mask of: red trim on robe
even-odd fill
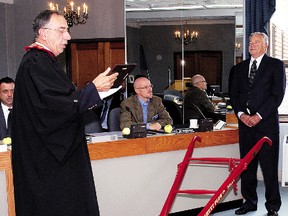
[[[26,52],[31,49],[36,49],[44,51],[50,55],[52,57],[56,58],[52,52],[48,50],[44,47],[36,43],[34,43],[28,46],[25,46],[24,49]]]

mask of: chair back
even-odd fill
[[[168,100],[163,99],[165,100],[163,100],[163,105],[164,105],[167,111],[170,115],[173,120],[173,125],[177,124],[178,125],[184,124],[183,123],[183,114],[181,109],[178,104],[172,101]]]
[[[111,131],[121,131],[120,126],[120,107],[116,107],[118,108],[114,108],[109,112],[108,117],[108,130]]]

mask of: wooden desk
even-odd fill
[[[7,200],[8,206],[8,215],[11,216],[15,216],[15,211],[14,196],[14,192],[13,177],[11,163],[11,152],[9,151],[7,152],[0,152],[0,170],[1,170],[5,171],[6,179]]]
[[[193,136],[197,135],[201,137],[202,141],[201,143],[196,143],[196,148],[238,143],[238,129],[230,129],[232,130],[227,130],[208,132],[201,132],[190,134],[173,135],[157,136],[155,135],[150,137],[138,139],[125,139],[114,141],[94,143],[89,144],[88,147],[91,160],[98,160],[103,159],[124,157],[128,156],[132,156],[155,153],[160,152],[164,152],[180,150],[186,150]],[[5,171],[6,177],[7,200],[8,204],[8,216],[15,216],[14,192],[12,171],[11,162],[11,151],[6,152],[0,152],[0,170]]]
[[[203,142],[199,143],[196,143],[196,148],[213,146],[229,144],[234,143],[238,143],[238,129],[234,129],[228,130],[217,131],[209,132],[200,132],[189,134],[174,135],[154,136],[156,135],[145,138],[137,139],[125,139],[121,140],[97,143],[88,145],[91,160],[95,160],[121,157],[155,153],[158,152],[163,152],[181,150],[185,150],[189,145],[192,138],[196,135],[200,136]]]
[[[238,119],[234,112],[227,112],[226,115],[226,123],[229,124],[238,124]]]

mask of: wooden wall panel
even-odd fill
[[[209,84],[218,84],[221,86],[222,82],[221,84],[222,76],[221,78],[222,70],[222,56],[220,52],[216,52],[218,53],[207,53],[209,54],[203,53],[199,53],[199,63],[198,61],[199,67],[199,73],[203,75]]]
[[[222,53],[219,51],[188,51],[184,53],[185,64],[184,69],[184,77],[188,77],[191,78],[194,74],[199,74],[203,75],[208,83],[214,85],[216,84],[221,86],[222,84]],[[176,66],[175,71],[174,78],[177,79],[182,79],[182,69],[181,64],[182,54],[180,53],[174,53],[174,58],[175,60],[174,65]]]
[[[70,71],[72,81],[75,83],[78,88],[82,88],[87,82],[91,81],[100,73],[106,70],[107,66],[113,68],[115,64],[125,64],[125,46],[124,42],[114,41],[91,41],[85,42],[71,42],[71,52],[69,56],[71,56],[71,67]]]
[[[105,68],[110,67],[114,67],[115,64],[124,64],[125,62],[125,44],[121,42],[115,42],[111,43],[111,42],[104,45],[106,45],[105,50]]]

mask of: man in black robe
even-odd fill
[[[33,25],[36,41],[35,43],[26,48],[27,52],[24,56],[16,76],[12,120],[12,162],[14,179],[16,216],[98,216],[99,212],[90,160],[87,147],[82,119],[82,115],[85,111],[103,105],[98,92],[109,90],[115,81],[117,74],[108,76],[109,68],[81,90],[77,91],[59,64],[56,58],[65,48],[70,37],[66,20],[61,14],[56,11],[47,10],[40,13],[35,19]]]

